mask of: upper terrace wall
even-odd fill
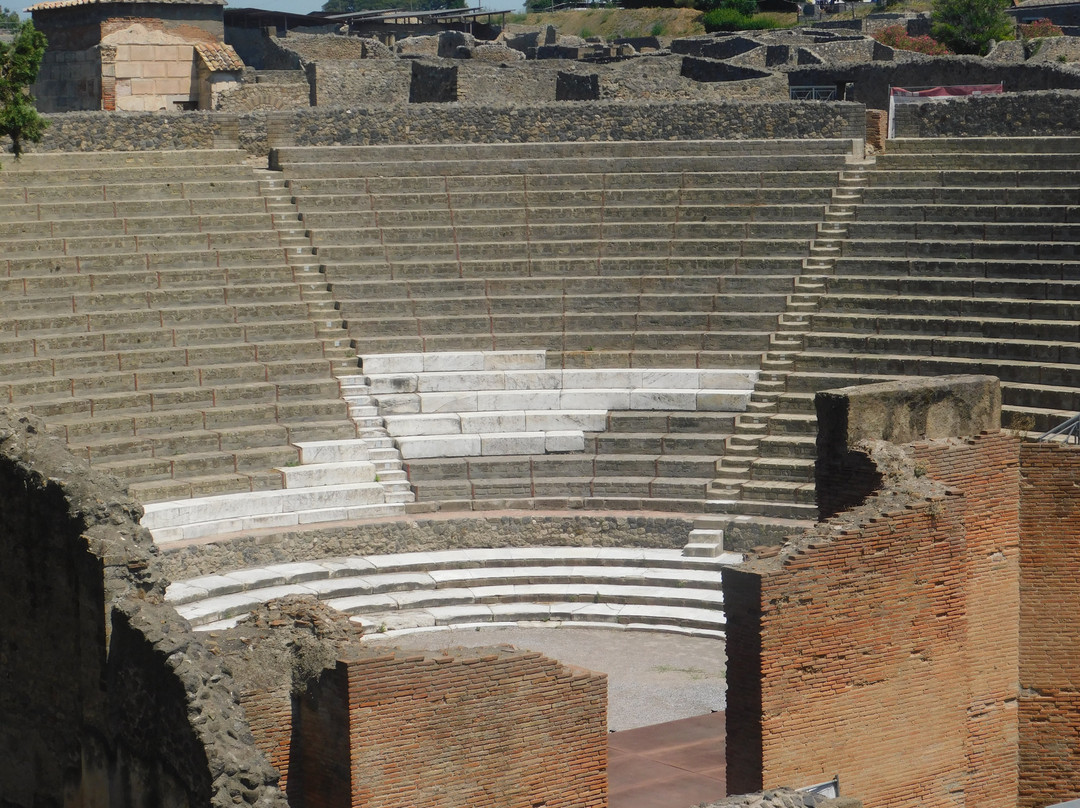
[[[874,62],[860,65],[799,69],[788,74],[791,85],[827,85],[843,82],[854,83],[853,100],[875,109],[887,109],[889,86],[916,87],[946,85],[1003,83],[1009,93],[1057,89],[1080,89],[1080,71],[1056,64],[1001,64],[974,57],[930,57],[900,62]]]
[[[168,803],[174,806],[230,806],[246,797],[265,808],[285,805],[275,785],[276,775],[252,747],[228,678],[171,607],[162,604],[164,582],[157,573],[149,533],[138,526],[139,506],[107,478],[96,477],[57,442],[42,435],[41,423],[0,410],[0,604],[6,617],[0,624],[0,789],[4,806],[107,805],[111,808]]]
[[[903,449],[888,443],[848,445],[881,475],[882,486],[862,504],[797,537],[771,556],[760,555],[723,574],[728,627],[728,789],[739,792],[780,783],[811,783],[837,772],[846,792],[859,795],[867,806],[1013,806],[1017,794],[1018,546],[1018,440],[996,431],[967,439],[924,441]],[[864,493],[861,481],[854,480],[856,499]],[[860,434],[849,422],[849,435]]]
[[[1022,93],[1010,93],[952,100],[945,102],[900,105],[896,108],[895,133],[897,137],[955,137],[1031,135],[1044,136],[1071,135],[1080,130],[1080,92],[1063,90]]]
[[[360,107],[235,114],[202,112],[165,115],[153,113],[120,115],[87,112],[47,115],[50,125],[41,144],[28,144],[27,151],[74,151],[241,147],[255,154],[266,154],[271,146],[302,145],[470,142],[514,142],[580,140],[647,140],[793,138],[864,138],[865,118],[863,106],[845,103],[755,102],[605,102],[601,101],[501,107],[460,104],[420,104],[393,109]]]

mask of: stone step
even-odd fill
[[[195,167],[210,167],[211,171],[221,166],[234,166],[243,165],[248,153],[240,149],[222,149],[200,148],[162,150],[130,151],[27,152],[5,169],[8,178],[18,175],[69,169],[87,169],[138,168],[150,173],[170,167],[190,168]]]
[[[817,155],[828,154],[846,156],[852,153],[852,142],[841,139],[800,140],[794,139],[704,140],[671,141],[573,142],[490,143],[478,144],[441,144],[373,146],[285,147],[274,150],[270,163],[294,164],[308,162],[343,161],[452,159],[457,160],[480,160],[490,158],[559,158],[589,156],[633,156],[641,154],[731,156],[742,157],[749,153],[761,155]]]
[[[240,494],[198,498],[145,504],[142,525],[149,528],[159,546],[179,541],[265,528],[281,528],[328,521],[342,521],[400,512],[400,508],[371,507],[384,505],[383,487],[374,481],[272,491],[252,491]]]
[[[345,151],[319,159],[313,151],[305,155],[280,149],[271,152],[270,163],[271,169],[282,170],[289,179],[300,177],[421,177],[466,176],[477,178],[487,175],[548,176],[554,172],[578,174],[621,174],[634,176],[660,172],[670,173],[731,171],[746,172],[787,172],[840,171],[846,158],[842,155],[799,154],[795,155],[674,154],[650,155],[637,148],[632,155],[616,156],[609,155],[541,157],[537,156],[493,157],[485,149],[485,156],[460,159],[392,158],[382,151],[371,153],[366,160],[349,159]]]
[[[1003,154],[1080,153],[1080,139],[1072,136],[1040,137],[1008,136],[1010,137],[970,137],[941,139],[937,138],[916,138],[902,137],[890,139],[890,152],[901,154],[916,154],[920,153],[943,154],[958,152],[971,154],[976,153],[997,155]]]
[[[378,195],[398,194],[401,199],[405,194],[440,195],[454,200],[457,194],[469,195],[526,191],[531,195],[555,191],[601,191],[605,193],[630,192],[653,189],[737,189],[753,191],[761,189],[811,189],[829,194],[839,181],[839,171],[812,169],[808,166],[796,171],[774,170],[687,170],[680,172],[663,170],[612,173],[608,171],[588,172],[572,171],[569,166],[559,164],[540,174],[523,174],[519,171],[505,174],[473,173],[417,176],[386,174],[378,178]],[[297,198],[308,193],[325,194],[365,194],[371,191],[370,178],[362,176],[312,176],[304,167],[298,166],[288,172],[289,188]],[[423,169],[429,171],[434,167],[429,165]]]

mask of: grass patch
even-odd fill
[[[595,9],[524,15],[524,20],[516,19],[512,21],[529,25],[554,25],[561,35],[580,36],[584,38],[583,31],[610,40],[619,37],[638,37],[651,36],[682,37],[705,33],[701,11],[687,8],[649,8],[633,9],[599,8]]]

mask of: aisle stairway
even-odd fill
[[[1005,139],[895,140],[865,175],[865,189],[829,214],[845,231],[831,246],[837,258],[801,281],[813,286],[791,344],[765,362],[761,379],[776,384],[774,394],[760,405],[761,415],[743,416],[757,434],[742,437],[739,423],[732,439],[754,444],[745,461],[751,482],[742,482],[742,500],[730,505],[733,514],[753,514],[755,506],[744,501],[768,490],[775,503],[757,511],[814,516],[813,464],[816,430],[813,395],[819,390],[907,376],[978,372],[1002,378],[1004,426],[1026,431],[1043,431],[1080,410],[1080,206],[1080,138]],[[702,519],[700,525],[739,531],[730,519]],[[729,474],[717,481],[721,496],[733,494]]]

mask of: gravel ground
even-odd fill
[[[690,717],[726,708],[725,645],[723,641],[656,632],[591,629],[563,625],[559,627],[526,628],[514,627],[472,628],[410,634],[397,637],[370,636],[365,642],[395,645],[403,648],[437,650],[457,646],[469,647],[507,644],[539,652],[564,662],[607,674],[609,699],[608,716],[609,730],[617,731]]]

